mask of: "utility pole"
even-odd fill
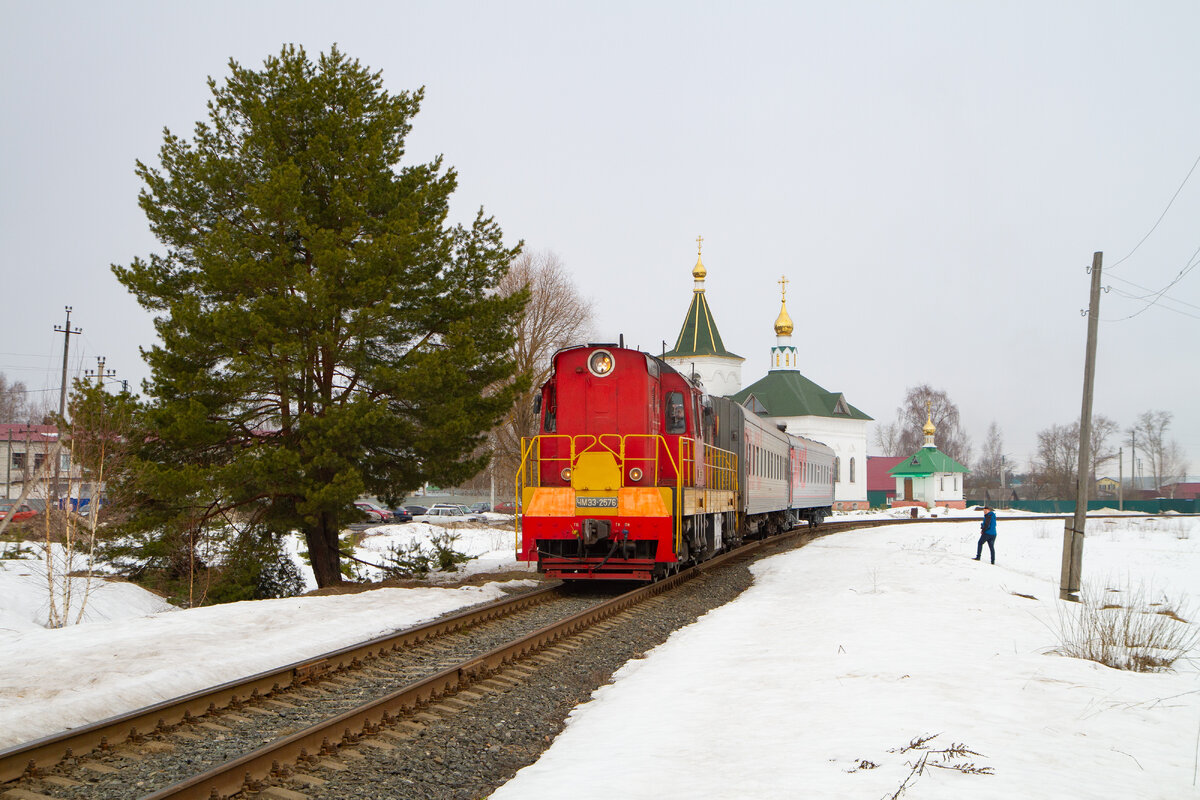
[[[62,371],[62,383],[60,395],[60,406],[59,410],[60,418],[65,422],[67,387],[68,359],[70,336],[81,334],[83,329],[77,327],[72,329],[70,324],[71,306],[66,306],[66,320],[63,327],[55,326],[55,331],[64,333],[64,351]],[[58,498],[61,464],[61,459],[56,452],[55,457],[56,461],[54,467],[54,480],[49,499],[56,502]],[[62,430],[59,434],[59,442],[61,443],[63,436]]]
[[[1060,599],[1077,601],[1080,588],[1086,516],[1090,479],[1090,444],[1092,408],[1101,283],[1102,252],[1095,252],[1091,269],[1091,284],[1086,349],[1083,394],[1079,434],[1076,505],[1073,519],[1067,521],[1064,532],[1062,565],[1060,583]]]
[[[85,370],[85,376],[90,377],[96,376],[97,380],[97,384],[102,388],[105,378],[114,378],[116,374],[115,370],[109,369],[106,371],[105,366],[106,360],[104,356],[97,356],[98,368],[95,370]]]
[[[1131,429],[1131,479],[1132,483],[1131,487],[1135,490],[1139,488],[1137,484],[1136,455],[1136,429]]]
[[[66,321],[64,327],[55,326],[55,331],[64,333],[64,351],[62,371],[62,383],[60,395],[60,403],[59,414],[65,419],[67,388],[68,360],[70,335],[77,335],[82,333],[82,329],[78,327],[72,329],[70,324],[71,306],[66,306]]]
[[[1118,461],[1119,470],[1118,489],[1119,510],[1123,512],[1123,448],[1119,448]]]

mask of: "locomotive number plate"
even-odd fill
[[[576,508],[617,508],[618,504],[617,497],[586,497],[576,496]]]

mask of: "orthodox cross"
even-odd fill
[[[702,254],[701,253],[703,237],[698,235],[697,239],[696,240],[698,244],[698,255]]]
[[[785,275],[780,277],[782,278],[778,282],[782,288],[782,295],[783,299],[786,299],[786,286],[788,282]]]

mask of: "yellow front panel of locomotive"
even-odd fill
[[[527,516],[542,517],[575,516],[574,491],[567,487],[526,487],[522,493],[522,513]]]
[[[666,517],[671,515],[671,493],[669,489],[656,487],[643,488],[639,487],[628,487],[620,490],[619,495],[619,514],[624,517]]]

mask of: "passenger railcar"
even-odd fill
[[[537,400],[540,434],[523,442],[516,492],[521,511],[517,559],[534,562],[548,575],[568,580],[655,580],[749,538],[786,530],[802,519],[816,526],[831,511],[833,484],[833,451],[823,444],[788,434],[727,398],[711,396],[663,361],[646,353],[613,345],[588,345],[565,348],[554,355],[552,371]]]

